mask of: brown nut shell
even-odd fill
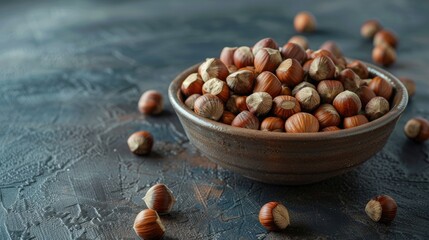
[[[337,131],[341,130],[339,127],[335,126],[328,126],[330,127],[326,127],[321,130],[321,132],[326,132]]]
[[[350,117],[358,114],[361,109],[362,105],[360,100],[358,96],[354,93],[350,91],[346,90],[336,96],[333,102],[333,105],[339,114],[343,117]]]
[[[220,122],[225,123],[223,124],[231,125],[232,122],[236,116],[236,115],[231,112],[227,111],[224,111],[221,117]]]
[[[131,152],[132,152],[137,155],[146,155],[150,153],[152,149],[153,145],[154,142],[153,137],[150,132],[146,131],[139,131],[134,133],[128,138],[127,143]]]
[[[282,118],[276,117],[266,117],[261,123],[260,130],[264,131],[279,132],[284,132],[285,130],[285,122]]]
[[[234,65],[238,67],[238,68],[242,68],[248,66],[253,66],[254,62],[254,56],[251,49],[250,48],[246,46],[242,46],[242,47],[237,48],[234,53]]]
[[[202,87],[204,83],[204,82],[198,73],[192,73],[183,81],[181,87],[181,91],[185,96],[189,96],[195,94],[202,94]]]
[[[372,121],[381,117],[386,114],[390,110],[390,106],[388,101],[385,98],[381,97],[373,97],[368,103],[365,107],[365,113],[369,120]]]
[[[214,78],[207,81],[203,84],[202,91],[203,94],[211,94],[218,97],[218,98],[224,102],[225,102],[229,99],[230,93],[228,86],[226,82],[216,78]]]
[[[309,44],[307,38],[303,36],[299,35],[295,35],[290,38],[288,42],[290,43],[294,43],[300,46],[305,50],[307,50],[309,48]]]
[[[393,221],[396,215],[397,211],[397,205],[395,200],[389,196],[387,195],[379,195],[370,200],[367,204],[365,208],[365,211],[370,218],[374,221],[376,222],[389,223]]]
[[[320,57],[315,58],[310,65],[309,74],[311,78],[317,81],[325,80],[329,79],[333,79],[336,71],[334,62],[328,57],[324,56],[320,56]]]
[[[355,73],[362,79],[366,79],[369,77],[369,73],[367,67],[361,61],[357,60],[356,60],[352,62],[348,64],[347,63],[347,68],[351,69],[354,73]]]
[[[286,120],[285,126],[286,132],[291,133],[301,133],[318,132],[319,130],[319,123],[317,119],[312,115],[308,113],[300,112],[293,115]]]
[[[195,103],[194,104],[194,110],[197,115],[216,121],[218,121],[222,115],[224,110],[224,106],[222,101],[216,96],[211,94],[205,94],[196,99]]]
[[[237,48],[238,47],[224,47],[221,52],[220,56],[220,60],[228,67],[234,65],[234,53]]]
[[[255,92],[247,97],[246,99],[246,103],[247,107],[251,113],[257,116],[262,116],[268,113],[271,109],[273,101],[272,96],[265,92]]]
[[[309,12],[300,12],[295,16],[294,21],[294,27],[297,32],[311,32],[315,31],[316,27],[316,20],[314,16]]]
[[[252,92],[255,79],[255,76],[253,72],[249,70],[239,70],[235,72],[230,74],[226,79],[227,84],[230,89],[235,93],[241,95],[246,95]]]
[[[147,240],[145,239],[152,240],[157,240],[162,238],[165,232],[165,228],[160,219],[156,211],[155,211],[151,209],[146,209],[142,211],[136,216],[133,226],[133,228],[137,235],[141,238]]]
[[[416,142],[424,142],[429,139],[429,122],[428,120],[421,117],[416,117],[414,118],[409,120],[406,124],[404,128],[404,132],[406,136],[410,139],[415,141]]]
[[[302,82],[304,78],[304,72],[300,64],[297,60],[290,58],[285,60],[280,64],[276,70],[276,75],[280,81],[282,83],[292,87]]]
[[[353,116],[344,118],[343,123],[343,127],[346,129],[356,127],[365,124],[369,122],[365,115],[357,115]]]
[[[278,202],[269,202],[264,205],[260,210],[259,215],[259,221],[267,230],[272,231],[279,231],[284,229],[290,224],[290,220],[288,211],[285,206]]]
[[[270,38],[266,38],[259,40],[252,48],[252,52],[255,56],[259,50],[263,48],[267,48],[274,49],[278,50],[278,45],[275,41],[274,39]]]
[[[138,104],[138,109],[141,113],[149,115],[155,115],[160,114],[163,110],[163,97],[161,93],[155,90],[149,90],[145,92],[144,92],[140,98]]]
[[[259,128],[259,122],[258,118],[248,111],[242,111],[235,117],[231,124],[231,126],[233,126],[243,128],[258,130]]]
[[[395,63],[397,58],[395,50],[391,47],[386,44],[381,44],[374,47],[372,53],[372,58],[375,63],[383,66],[388,67]]]
[[[341,118],[340,116],[334,107],[330,104],[322,104],[319,108],[315,110],[314,115],[318,120],[321,128],[325,128],[331,126],[338,126],[341,122]]]
[[[224,81],[229,74],[229,71],[227,67],[220,59],[212,58],[207,58],[205,62],[200,65],[198,69],[198,72],[204,82],[205,82],[213,78],[217,78]]]
[[[301,111],[301,108],[299,103],[296,98],[295,98],[291,96],[281,95],[273,99],[273,107],[272,105],[273,113],[274,115],[283,119],[287,119],[288,118],[296,113]]]
[[[296,60],[301,64],[303,64],[307,59],[307,55],[304,49],[299,45],[294,43],[288,42],[290,43],[286,43],[281,49],[281,54],[285,60],[286,59],[291,58]]]
[[[272,96],[272,98],[274,98],[280,94],[282,90],[282,85],[280,81],[273,73],[267,71],[260,73],[256,78],[256,80],[254,86],[253,92],[266,92]]]
[[[201,96],[201,94],[194,94],[192,95],[187,98],[186,98],[185,102],[184,102],[187,107],[192,110],[194,110],[194,105],[197,98]]]
[[[268,71],[272,72],[273,71],[277,68],[282,61],[282,58],[280,53],[278,49],[265,48],[261,48],[256,54],[254,58],[254,63],[255,69],[257,73],[260,73],[264,71]]]
[[[143,200],[146,204],[147,208],[155,210],[158,214],[166,214],[170,212],[176,201],[174,196],[172,192],[166,185],[158,183],[153,186],[148,190],[143,199]]]
[[[378,46],[382,44],[386,44],[392,47],[392,48],[396,48],[398,43],[397,37],[396,37],[394,33],[388,30],[380,30],[375,34],[373,42],[374,46]]]
[[[361,31],[360,29],[361,35],[361,36],[368,39],[372,39],[378,31],[382,30],[382,27],[380,23],[376,20],[367,20],[361,27]]]
[[[372,98],[376,97],[376,94],[367,86],[361,86],[358,91],[357,93],[361,101],[363,107],[367,105],[367,104]]]
[[[302,110],[308,112],[310,112],[317,108],[320,104],[320,97],[317,91],[314,89],[310,87],[305,87],[296,93],[295,97],[298,101],[300,104]]]
[[[392,95],[393,91],[393,87],[391,83],[386,80],[378,76],[374,78],[369,82],[368,87],[378,96],[384,97],[387,100],[389,100]]]
[[[344,91],[344,87],[340,81],[332,80],[323,80],[322,82],[321,80],[317,86],[317,91],[319,94],[322,101],[322,102],[327,103],[331,103],[338,94]]]

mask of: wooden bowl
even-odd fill
[[[299,185],[313,183],[348,172],[364,162],[384,147],[397,121],[407,105],[408,97],[406,89],[402,83],[390,73],[371,64],[365,63],[370,73],[385,79],[392,83],[395,89],[390,111],[380,118],[366,124],[350,129],[332,132],[302,133],[267,132],[234,127],[198,116],[184,105],[180,87],[184,79],[190,74],[197,71],[198,65],[194,65],[178,75],[169,86],[169,98],[189,139],[194,146],[200,150],[202,154],[215,163],[251,179],[267,183],[287,185]]]

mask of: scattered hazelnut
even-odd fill
[[[369,120],[372,121],[379,118],[389,112],[390,108],[389,102],[384,98],[382,97],[373,97],[368,103],[365,107],[365,113]]]
[[[317,119],[321,128],[325,128],[331,126],[338,126],[341,122],[341,118],[340,116],[334,107],[330,104],[322,104],[314,113],[314,115]]]
[[[276,70],[276,74],[281,83],[288,85],[286,86],[294,86],[298,84],[303,81],[304,73],[304,72],[299,62],[295,59],[289,58],[284,61],[280,64]]]
[[[282,58],[279,51],[280,50],[268,48],[261,48],[256,54],[254,58],[254,63],[255,69],[257,73],[260,73],[264,71],[274,71],[279,65],[282,61]]]
[[[282,95],[275,97],[273,100],[273,107],[272,105],[273,113],[274,115],[283,119],[287,119],[288,118],[296,113],[301,111],[301,108],[299,103],[296,98],[295,98],[291,96]]]
[[[276,117],[266,117],[261,123],[260,130],[264,131],[279,132],[284,132],[285,130],[285,122],[282,118]]]
[[[308,41],[306,37],[300,35],[296,35],[296,36],[291,37],[288,42],[290,43],[294,43],[300,46],[305,50],[309,48],[309,46]]]
[[[258,118],[248,111],[242,111],[235,117],[231,124],[231,126],[235,126],[236,127],[252,129],[257,130],[259,129],[259,122]]]
[[[326,127],[321,130],[321,132],[325,132],[336,131],[341,130],[339,127],[335,126],[328,126],[330,127]]]
[[[151,209],[145,209],[138,214],[135,219],[133,227],[135,232],[140,238],[153,240],[162,238],[165,232],[165,228],[160,219],[156,211],[155,211]]]
[[[362,105],[360,100],[358,96],[354,93],[350,91],[346,90],[347,91],[342,92],[336,96],[333,102],[333,105],[338,112],[342,117],[350,117],[358,114],[358,113],[361,109]]]
[[[254,87],[253,92],[266,92],[270,94],[273,98],[279,95],[280,94],[282,89],[280,80],[272,73],[267,71],[260,73],[256,78],[255,84]]]
[[[218,121],[222,115],[224,110],[224,106],[222,101],[216,96],[211,94],[205,94],[196,99],[195,103],[194,104],[194,110],[197,115],[216,121]]]
[[[299,32],[312,32],[315,30],[316,26],[316,20],[314,16],[310,13],[308,12],[301,12],[297,14],[294,19],[294,26],[296,31]]]
[[[134,133],[127,139],[128,146],[131,151],[132,152],[137,155],[146,155],[150,153],[151,152],[154,141],[152,136],[150,132],[146,131],[139,131]]]
[[[201,96],[201,94],[194,94],[190,96],[185,100],[185,104],[189,109],[194,110],[194,105],[197,98]]]
[[[343,123],[343,127],[346,129],[356,127],[365,124],[369,122],[365,115],[354,115],[356,116],[346,117],[344,118]]]
[[[308,82],[301,82],[301,83],[295,86],[292,91],[292,96],[295,96],[297,92],[306,87],[310,87],[314,89],[316,89],[316,87],[312,84]]]
[[[255,76],[253,72],[249,70],[239,70],[227,76],[226,81],[228,86],[233,92],[237,94],[244,95],[251,93],[253,89],[253,85],[255,80]]]
[[[390,31],[386,30],[380,30],[375,34],[373,42],[374,46],[377,46],[381,44],[386,44],[392,47],[392,48],[396,48],[397,46],[397,39],[394,33]]]
[[[155,210],[158,214],[166,214],[170,212],[176,200],[175,199],[173,194],[169,188],[166,185],[162,184],[156,184],[149,189],[143,199],[149,209]]]
[[[204,83],[198,73],[192,73],[182,82],[181,89],[182,92],[185,96],[189,96],[193,94],[202,94],[202,87]]]
[[[375,197],[368,202],[365,208],[366,213],[373,221],[378,222],[389,223],[393,221],[396,215],[397,211],[397,205],[394,199],[387,195],[380,195],[376,197]]]
[[[213,58],[207,58],[206,61],[199,66],[198,71],[203,81],[205,82],[213,78],[217,78],[223,80],[225,80],[228,75],[229,75],[229,71],[225,64],[219,59]]]
[[[230,93],[228,86],[226,82],[216,78],[214,78],[207,81],[203,84],[202,91],[203,95],[208,93],[218,97],[218,98],[224,102],[228,100]]]
[[[332,60],[328,57],[324,56],[320,56],[320,57],[315,58],[311,64],[309,71],[310,77],[315,80],[318,81],[329,79],[333,79],[334,78],[335,70],[335,65]]]
[[[337,42],[331,41],[325,41],[320,47],[320,49],[322,49],[326,50],[330,52],[337,58],[339,58],[343,56],[342,52],[340,48],[336,43]]]
[[[356,60],[352,62],[348,64],[347,63],[347,68],[351,69],[354,73],[355,73],[362,79],[366,79],[369,77],[369,73],[367,68],[361,61],[357,60]]]
[[[246,46],[242,46],[235,50],[234,55],[234,65],[240,68],[248,66],[253,66],[254,60],[254,56],[251,49],[250,48]]]
[[[382,30],[382,27],[380,23],[376,20],[368,20],[362,25],[361,29],[361,33],[362,37],[369,39],[372,39],[378,31]]]
[[[283,84],[282,85],[282,90],[280,94],[281,95],[286,95],[290,96],[292,95],[292,91],[287,85]]]
[[[319,130],[319,122],[316,117],[310,114],[311,113],[298,112],[300,113],[296,113],[287,119],[285,124],[286,132],[291,133],[301,133],[318,132]]]
[[[344,91],[344,87],[340,81],[332,80],[323,80],[322,82],[321,80],[317,86],[317,90],[323,103],[331,103],[338,94]]]
[[[367,86],[361,86],[358,91],[357,93],[361,101],[363,107],[367,105],[367,104],[372,98],[376,97],[376,94]]]
[[[220,122],[230,125],[231,125],[231,124],[233,120],[236,116],[236,115],[231,112],[227,111],[224,111],[221,117]]]
[[[269,202],[264,205],[261,209],[259,213],[259,221],[267,230],[272,231],[277,231],[284,230],[290,223],[290,219],[288,211],[286,207],[280,203],[278,202]]]
[[[425,119],[420,117],[415,117],[417,118],[410,119],[406,124],[404,128],[404,132],[405,134],[408,138],[417,142],[423,142],[429,139],[429,121]]]
[[[251,113],[257,116],[261,116],[267,114],[271,109],[273,101],[272,96],[265,92],[255,92],[247,97],[246,100],[247,107]]]
[[[372,52],[372,58],[374,62],[380,65],[387,67],[395,63],[396,59],[396,54],[395,50],[391,47],[385,44],[381,44],[376,46],[375,46]]]
[[[411,79],[404,77],[399,77],[399,80],[403,83],[407,90],[409,97],[412,97],[414,95],[416,90],[416,86],[415,82]]]
[[[226,104],[226,109],[231,112],[235,114],[237,114],[241,112],[241,111],[248,110],[247,108],[246,101],[247,96],[244,96],[232,95],[229,99]]]
[[[384,97],[387,100],[389,100],[393,92],[393,87],[390,82],[378,76],[374,78],[369,82],[368,87],[378,96]]]
[[[228,67],[234,65],[234,53],[237,48],[238,47],[224,47],[221,52],[220,56],[220,60]]]
[[[149,90],[145,92],[144,92],[140,98],[138,104],[138,108],[141,113],[149,115],[154,115],[159,114],[162,112],[163,108],[163,98],[161,93],[155,90]]]
[[[345,69],[341,71],[339,76],[338,77],[339,81],[343,84],[345,90],[348,90],[353,92],[357,92],[360,86],[360,78],[353,70],[349,69]]]
[[[310,87],[305,87],[296,93],[295,97],[300,104],[302,110],[305,111],[310,112],[317,108],[319,106],[320,102],[320,97],[317,91],[314,89]]]
[[[307,55],[304,49],[299,45],[294,43],[290,43],[290,42],[284,45],[281,50],[281,53],[284,59],[286,59],[291,58],[296,60],[301,64],[303,64],[307,59]]]
[[[278,45],[275,41],[274,39],[270,38],[265,38],[260,40],[253,46],[252,51],[253,55],[256,55],[259,50],[263,48],[267,48],[274,49],[278,50]]]

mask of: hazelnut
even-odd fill
[[[231,112],[227,111],[224,111],[221,117],[220,122],[230,125],[231,125],[231,124],[233,120],[236,116],[236,115]]]
[[[259,126],[259,122],[258,118],[248,111],[242,111],[235,117],[231,124],[231,126],[239,127],[242,128],[246,128],[251,129],[258,130]]]
[[[317,86],[317,90],[323,103],[331,103],[338,94],[344,91],[344,87],[340,81],[332,80],[323,80],[322,82],[321,80]]]
[[[217,78],[223,80],[225,80],[228,75],[229,75],[229,71],[225,64],[219,59],[213,58],[207,58],[205,62],[200,65],[198,69],[198,72],[204,82],[205,82],[213,78]]]
[[[299,32],[312,32],[315,30],[316,26],[316,20],[314,16],[310,13],[308,12],[301,12],[297,14],[294,19],[294,26],[296,31]]]
[[[237,69],[240,70],[247,70],[252,71],[255,75],[256,76],[257,76],[255,67],[253,66],[247,66],[245,67]]]
[[[284,132],[285,130],[285,122],[282,118],[276,117],[266,117],[261,123],[260,130],[264,131],[279,132]]]
[[[253,85],[255,80],[255,76],[253,72],[249,70],[239,70],[229,75],[226,80],[228,86],[234,93],[244,95],[251,93],[253,89]]]
[[[284,45],[281,50],[281,53],[284,59],[286,59],[291,58],[296,60],[301,64],[303,64],[307,59],[307,55],[304,49],[299,45],[294,43],[290,43],[290,42]]]
[[[251,113],[257,116],[261,116],[266,114],[271,110],[272,104],[272,100],[273,102],[271,95],[265,92],[255,92],[247,97],[246,99],[246,103],[247,107]]]
[[[390,82],[378,76],[374,78],[369,82],[368,87],[378,96],[384,97],[387,100],[389,100],[393,92],[393,87]]]
[[[313,59],[310,59],[306,61],[302,66],[305,76],[306,75],[310,72],[309,71],[311,64],[313,61]]]
[[[309,46],[308,41],[306,37],[300,35],[296,35],[296,36],[291,37],[288,42],[290,43],[294,43],[300,46],[305,50],[309,48]]]
[[[376,20],[367,20],[361,27],[361,33],[362,37],[369,39],[372,39],[378,31],[382,30],[382,27],[380,23]]]
[[[182,92],[185,96],[189,96],[193,94],[202,94],[202,87],[204,83],[198,73],[192,73],[182,82],[181,89]]]
[[[296,93],[295,97],[300,104],[302,110],[305,111],[310,112],[317,108],[319,106],[320,102],[320,97],[317,91],[314,89],[310,87],[305,87]]]
[[[261,48],[256,54],[254,58],[254,63],[255,69],[257,73],[260,73],[264,71],[274,71],[279,65],[282,61],[282,58],[279,51],[280,50],[268,48]]]
[[[244,96],[232,95],[229,99],[226,104],[226,109],[231,112],[235,114],[237,114],[242,111],[247,110],[246,100],[247,96]]]
[[[333,79],[334,78],[335,70],[335,65],[332,60],[328,57],[324,56],[321,56],[314,59],[310,66],[309,73],[310,77],[315,80],[318,81],[329,79]]]
[[[333,105],[338,112],[342,117],[350,117],[358,114],[358,113],[361,109],[362,105],[360,100],[358,96],[354,93],[350,91],[347,90],[337,95],[333,101]]]
[[[211,94],[205,94],[196,99],[195,103],[194,104],[194,110],[197,115],[214,120],[214,121],[218,121],[222,115],[224,110],[224,106],[222,101],[216,96]]]
[[[341,71],[339,76],[338,77],[339,81],[343,84],[345,90],[348,90],[353,92],[357,92],[360,86],[360,81],[361,79],[359,77],[353,70],[349,69],[345,69]]]
[[[165,232],[165,228],[160,219],[156,211],[155,211],[151,209],[145,209],[138,214],[135,219],[133,227],[135,232],[140,238],[153,240],[162,238]]]
[[[169,188],[166,185],[162,184],[157,184],[153,186],[147,191],[147,192],[143,200],[148,208],[154,210],[159,214],[166,214],[170,212],[176,200],[175,199],[173,194]]]
[[[128,138],[127,143],[130,150],[132,152],[137,155],[146,155],[150,153],[151,152],[154,141],[152,136],[150,132],[146,131],[139,131],[134,133]]]
[[[163,108],[163,98],[161,93],[155,90],[149,90],[145,92],[144,92],[140,98],[138,104],[138,109],[141,113],[149,115],[154,115],[159,114],[162,112]]]
[[[328,132],[341,130],[339,127],[335,126],[328,126],[330,127],[326,127],[321,130],[321,132]]]
[[[339,58],[343,56],[342,52],[339,46],[333,41],[325,41],[320,47],[320,49],[322,49],[326,50],[330,52],[337,58]]]
[[[405,135],[410,139],[415,141],[418,142],[423,142],[429,139],[429,121],[425,119],[420,117],[415,117],[417,118],[410,119],[406,124],[404,128]]]
[[[353,116],[344,118],[343,123],[343,127],[346,129],[356,127],[365,124],[369,122],[365,115],[357,115]]]
[[[234,55],[234,65],[240,68],[248,66],[253,66],[254,60],[254,56],[251,49],[250,48],[246,46],[242,46],[235,50]]]
[[[373,42],[374,46],[377,46],[381,44],[386,44],[392,47],[392,48],[396,48],[397,46],[397,39],[394,33],[390,31],[386,30],[380,30],[375,34]]]
[[[376,46],[375,46],[372,52],[372,58],[374,62],[380,65],[387,67],[393,64],[396,60],[396,54],[395,50],[391,47],[385,44],[381,44]]]
[[[331,52],[325,49],[319,49],[319,50],[312,52],[310,57],[313,59],[317,58],[318,57],[322,57],[322,56],[330,58],[333,62],[335,66],[336,65],[340,63],[335,55]]]
[[[190,96],[185,100],[185,104],[189,109],[194,110],[194,105],[197,98],[201,96],[201,94],[194,94]]]
[[[412,97],[414,95],[416,90],[416,86],[415,82],[411,79],[404,77],[399,77],[399,80],[403,83],[407,90],[409,97]]]
[[[259,50],[263,48],[267,48],[274,49],[278,50],[278,44],[271,38],[265,38],[260,40],[253,46],[252,51],[253,55],[256,55]]]
[[[286,119],[296,113],[301,111],[301,108],[299,103],[296,98],[295,98],[291,96],[281,95],[282,96],[278,96],[273,99],[273,107],[272,105],[273,113],[274,115],[283,119]]]
[[[317,119],[312,115],[308,113],[300,112],[293,115],[286,120],[285,126],[286,132],[291,133],[303,133],[318,132],[319,130],[319,123]]]
[[[369,120],[372,121],[381,117],[386,114],[390,110],[390,106],[388,101],[385,98],[381,97],[373,97],[368,103],[365,107],[365,113]]]
[[[260,210],[259,215],[259,221],[263,227],[270,231],[277,231],[284,230],[290,223],[290,219],[288,211],[286,207],[282,204],[278,202],[269,202],[264,205]]]
[[[230,93],[228,86],[226,82],[216,78],[214,78],[207,81],[203,84],[202,91],[203,95],[208,93],[218,97],[218,98],[224,102],[228,100]]]
[[[220,56],[220,60],[229,68],[229,66],[233,66],[234,64],[234,53],[237,48],[238,47],[224,47],[221,52]]]
[[[370,200],[367,204],[365,208],[366,213],[373,221],[378,222],[389,223],[393,221],[396,215],[397,211],[397,205],[394,199],[387,195],[379,195]]]
[[[297,92],[306,87],[310,87],[314,89],[316,89],[316,87],[312,84],[308,82],[301,82],[301,83],[295,86],[292,91],[292,96],[295,96]]]
[[[280,94],[281,95],[286,95],[290,96],[292,95],[292,91],[287,85],[283,84],[282,85],[282,90]]]
[[[311,49],[306,49],[307,60],[314,59],[313,55],[315,51]]]
[[[303,81],[304,73],[304,72],[299,62],[295,59],[289,58],[284,61],[280,64],[276,70],[276,74],[278,78],[282,83],[287,85],[288,86],[294,86],[298,84]]]
[[[272,73],[267,71],[260,73],[256,78],[255,84],[254,87],[253,92],[266,92],[272,96],[273,98],[277,96],[281,93],[282,88],[281,87],[281,83],[277,77]]]
[[[338,126],[341,122],[341,118],[337,111],[335,109],[331,104],[322,104],[314,113],[314,115],[317,119],[321,128],[325,128],[331,126]]]
[[[347,63],[347,68],[351,69],[354,73],[355,73],[362,79],[366,79],[369,77],[369,73],[367,68],[361,61],[357,60],[356,60],[352,62],[348,64]]]
[[[227,66],[227,67],[230,74],[235,72],[239,69],[234,65],[231,65]]]
[[[361,101],[363,107],[367,105],[367,104],[372,98],[376,97],[375,93],[367,86],[361,86],[358,91],[357,93]]]

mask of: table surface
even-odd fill
[[[149,187],[158,182],[166,183],[178,198],[172,214],[161,217],[167,228],[165,239],[296,239],[300,238],[361,239],[429,239],[429,144],[414,144],[404,137],[402,129],[407,119],[418,114],[429,119],[429,54],[428,1],[389,1],[254,1],[125,1],[45,1],[1,1],[0,19],[0,239],[136,239],[132,224],[137,213],[146,207],[141,199]],[[208,57],[217,57],[223,46],[252,45],[262,37],[272,37],[282,44],[295,34],[292,26],[293,16],[300,10],[311,10],[318,19],[318,31],[307,36],[313,49],[328,39],[337,41],[347,56],[370,61],[371,43],[360,38],[359,31],[361,23],[376,16],[386,27],[394,30],[399,37],[398,62],[388,70],[399,76],[407,76],[417,81],[418,89],[384,149],[364,164],[349,173],[316,184],[292,187],[267,185],[244,178],[210,162],[190,144],[167,98],[164,113],[157,117],[146,117],[138,113],[136,106],[141,93],[148,89],[158,89],[166,97],[168,84],[182,70]],[[289,208],[293,224],[283,233],[268,233],[258,222],[258,210],[267,201],[281,201]],[[391,225],[373,223],[365,214],[364,207],[369,198],[379,194],[387,194],[396,199],[399,206],[397,217]],[[132,132],[143,129],[152,132],[156,140],[152,155],[138,158],[127,149],[126,140]]]

